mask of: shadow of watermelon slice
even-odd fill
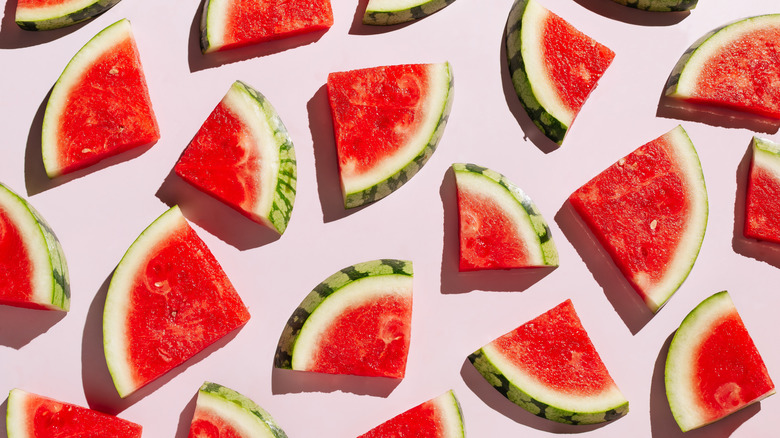
[[[756,115],[751,115],[738,111],[719,107],[688,103],[666,96],[661,96],[656,114],[657,117],[685,120],[703,123],[711,126],[740,129],[746,129],[757,132],[776,133],[780,127],[780,121]]]
[[[387,398],[401,382],[401,380],[392,378],[328,374],[282,369],[274,367],[272,371],[271,382],[272,394],[285,394],[315,392],[325,393],[344,392],[360,395],[366,395]]]

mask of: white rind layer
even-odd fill
[[[227,0],[206,0],[204,7],[202,21],[202,28],[204,28],[205,38],[208,42],[208,46],[204,46],[203,53],[209,53],[217,51],[225,44],[224,39],[225,31],[227,24],[227,13],[230,6],[231,2]]]
[[[776,179],[780,180],[780,144],[764,139],[754,137],[751,144],[753,155],[753,165],[757,167],[773,174]]]
[[[465,438],[465,432],[462,415],[459,403],[453,391],[451,390],[433,399],[434,404],[441,413],[441,418],[444,420],[442,426],[444,433],[443,438]]]
[[[25,391],[15,388],[10,391],[7,402],[6,429],[8,438],[28,438],[28,425],[31,419],[27,416],[28,412],[26,408],[27,402],[32,395]]]
[[[260,418],[236,403],[209,392],[203,391],[199,391],[196,404],[196,412],[201,411],[206,414],[221,418],[237,430],[241,436],[263,438],[278,438]]]

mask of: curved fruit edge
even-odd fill
[[[23,10],[20,18],[20,9],[17,7],[15,20],[18,26],[24,30],[33,31],[51,30],[70,26],[98,16],[117,4],[121,0],[94,0],[89,3],[84,5],[76,5],[76,9],[66,10],[55,10],[57,9],[63,9],[59,6],[43,9],[54,9],[54,15],[43,16],[40,11],[33,10],[26,13]]]
[[[286,434],[278,425],[269,413],[252,400],[236,391],[219,384],[208,382],[204,382],[200,388],[198,394],[198,399],[196,403],[196,411],[198,403],[203,403],[200,397],[206,397],[215,401],[208,405],[216,410],[228,408],[232,406],[239,408],[242,416],[241,421],[246,424],[248,430],[255,430],[260,428],[262,432],[270,432],[274,438],[287,438]]]
[[[407,1],[401,3],[414,3],[410,5],[404,5],[397,9],[393,9],[377,7],[373,1],[369,1],[363,16],[362,23],[368,25],[391,25],[404,23],[424,18],[436,12],[453,3],[456,0],[419,0],[415,1]]]
[[[696,7],[698,0],[612,0],[619,4],[637,9],[654,12],[673,12],[688,11],[693,9]]]
[[[439,410],[443,412],[442,416],[446,425],[445,438],[461,438],[465,437],[465,429],[462,408],[458,399],[453,390],[450,390],[432,400]]]

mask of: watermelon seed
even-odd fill
[[[618,165],[622,165],[621,166],[625,164],[625,158],[621,158],[620,160],[619,158]]]
[[[655,230],[657,228],[658,222],[657,220],[653,220],[650,224],[650,228],[651,230]]]
[[[117,75],[119,72],[117,68],[115,67],[113,67],[109,72],[109,74],[113,75]]]

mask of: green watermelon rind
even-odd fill
[[[51,310],[68,311],[70,306],[70,288],[69,273],[65,256],[62,246],[48,223],[30,203],[6,186],[0,183],[0,208],[5,210],[19,220],[18,225],[23,228],[22,238],[31,254],[31,259],[37,260],[36,271],[40,271],[38,283],[47,283],[39,292],[34,292],[33,303]]]
[[[456,0],[386,0],[378,1],[370,0],[365,11],[362,20],[363,24],[372,25],[392,25],[404,23],[424,18],[436,12],[453,3]]]
[[[287,436],[268,412],[263,409],[255,402],[234,390],[219,384],[205,381],[199,390],[195,409],[205,408],[218,414],[224,421],[240,423],[240,427],[235,427],[239,430],[252,431],[252,436],[265,436],[275,438],[287,438]]]
[[[536,263],[541,266],[558,266],[559,258],[556,246],[552,238],[550,228],[533,202],[530,197],[503,175],[490,169],[470,163],[454,163],[452,167],[457,179],[459,175],[481,177],[488,181],[494,189],[498,191],[497,196],[501,196],[502,192],[507,193],[516,201],[518,208],[514,211],[522,213],[518,216],[527,218],[526,222],[516,224],[518,228],[523,228],[522,236],[526,246],[537,254]],[[457,185],[464,184],[460,180]]]
[[[695,380],[693,367],[694,361],[690,356],[695,347],[701,342],[703,336],[711,332],[712,325],[723,315],[736,311],[733,301],[727,291],[721,291],[710,296],[697,305],[683,320],[675,333],[669,346],[664,372],[664,378],[667,397],[673,417],[683,432],[704,426],[718,420],[706,421],[700,419],[698,415],[693,409],[697,404],[696,396],[686,383]],[[742,407],[746,407],[776,393],[772,390]]]
[[[676,12],[689,11],[695,8],[697,5],[698,0],[614,0],[616,3],[637,9],[654,12]]]
[[[45,7],[34,8],[27,10],[17,7],[15,21],[20,28],[30,31],[37,31],[57,29],[73,25],[93,18],[105,12],[116,4],[121,0],[86,0],[84,1],[70,1],[76,4],[65,9],[60,5]]]
[[[294,369],[293,364],[295,348],[306,323],[327,299],[346,287],[356,282],[369,278],[376,278],[386,276],[394,276],[399,278],[408,277],[410,280],[413,276],[413,269],[412,262],[408,261],[392,259],[380,259],[356,264],[342,269],[329,277],[314,288],[304,299],[291,315],[286,324],[280,337],[274,359],[274,367],[282,369]]]
[[[213,42],[215,37],[211,35],[217,27],[221,28],[225,25],[220,26],[213,24],[210,25],[211,21],[214,20],[218,10],[222,11],[226,8],[218,8],[219,4],[219,0],[205,0],[201,15],[200,28],[200,45],[202,53],[206,54],[220,50],[222,46]]]

